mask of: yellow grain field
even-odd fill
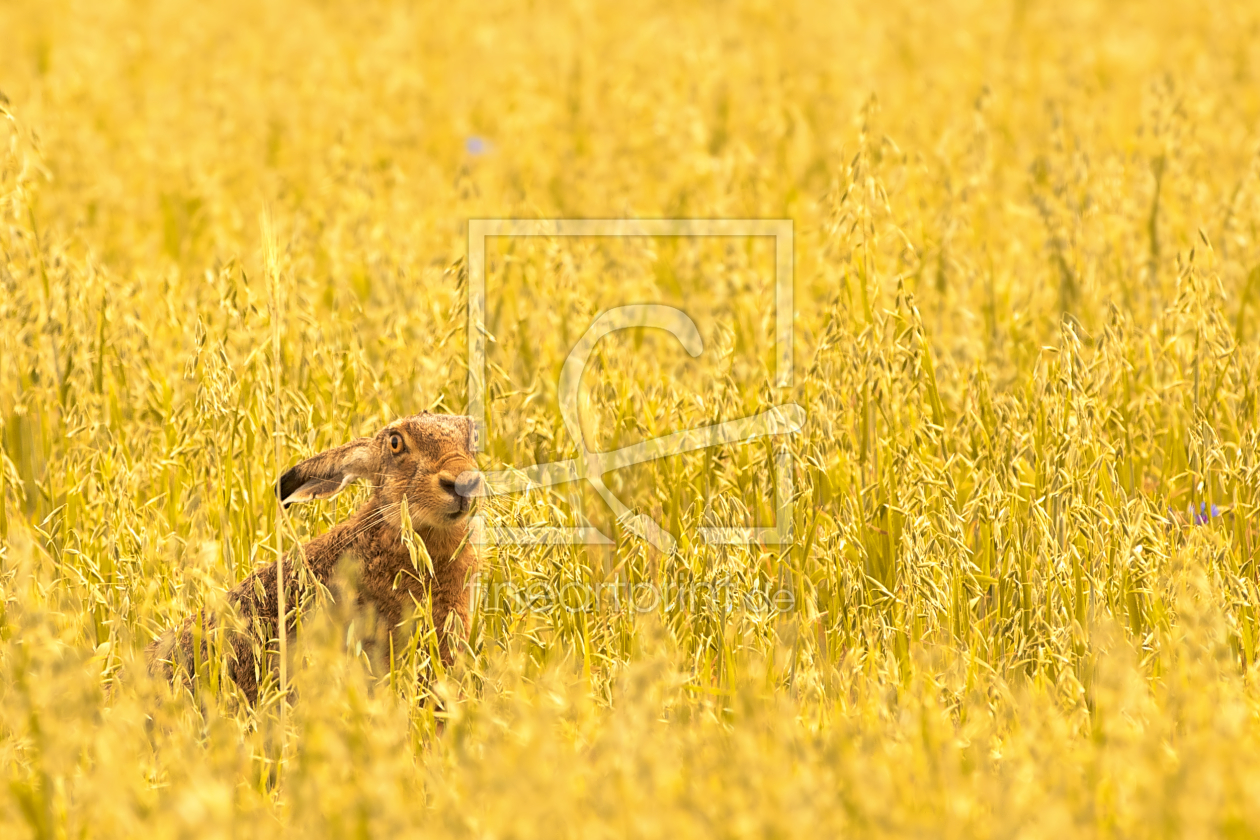
[[[1260,835],[1260,8],[1255,3],[1017,2],[534,2],[7,0],[0,8],[0,837],[191,837],[1243,837]],[[612,545],[487,544],[470,640],[449,669],[422,642],[384,667],[362,654],[363,616],[331,603],[304,611],[286,671],[251,708],[228,683],[170,687],[147,676],[143,647],[285,549],[344,518],[365,491],[278,514],[273,482],[284,467],[415,411],[464,413],[468,403],[469,219],[787,219],[793,227],[793,384],[776,388],[775,241],[752,236],[490,237],[485,249],[485,470],[527,466],[625,446],[796,402],[807,414],[803,430],[649,461],[607,474],[609,491],[678,539],[672,552],[633,535],[586,483],[486,499],[481,510],[492,527],[596,527]],[[565,428],[558,382],[567,353],[600,312],[634,302],[684,309],[704,340],[696,358],[661,330],[619,331],[598,344],[578,392],[584,445]],[[700,528],[773,526],[784,495],[791,540],[714,545]]]

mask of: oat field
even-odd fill
[[[188,837],[1255,837],[1260,831],[1260,8],[1255,3],[1018,2],[540,2],[5,0],[0,12],[0,836],[7,838]],[[763,237],[493,237],[486,242],[485,470],[567,459],[797,403],[808,418],[800,432],[690,452],[608,473],[609,490],[678,539],[673,552],[643,542],[581,482],[483,500],[489,529],[590,524],[611,544],[486,544],[470,640],[449,669],[421,642],[383,667],[362,653],[362,616],[333,603],[304,611],[285,669],[252,708],[230,684],[172,687],[147,675],[143,647],[258,567],[349,514],[366,490],[279,514],[274,480],[288,465],[414,412],[468,410],[469,219],[789,219],[793,225],[793,384],[775,387],[774,242]],[[579,391],[583,444],[565,428],[557,385],[567,353],[601,311],[631,302],[675,305],[693,318],[705,345],[695,358],[659,329],[618,332],[598,344]],[[774,526],[785,496],[790,540],[712,545],[700,528]]]

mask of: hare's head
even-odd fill
[[[455,525],[465,520],[471,510],[473,498],[484,493],[473,451],[475,429],[472,418],[424,413],[394,421],[376,434],[320,453],[294,466],[281,477],[277,491],[284,505],[332,497],[350,484],[361,479],[373,485],[373,502],[386,511],[385,520],[398,523],[403,499],[414,524],[440,528]]]

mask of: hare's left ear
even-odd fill
[[[326,451],[301,462],[282,474],[277,489],[280,500],[286,507],[294,503],[330,498],[355,481],[368,477],[376,473],[379,469],[377,448],[373,439],[365,438]]]

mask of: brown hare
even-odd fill
[[[372,495],[355,514],[287,556],[284,562],[285,601],[291,637],[293,607],[314,590],[313,581],[329,587],[340,559],[347,557],[357,578],[359,603],[373,608],[382,624],[394,633],[416,605],[431,604],[432,619],[440,635],[440,656],[447,665],[453,660],[448,629],[465,634],[469,625],[470,592],[477,563],[475,535],[470,533],[473,498],[484,492],[473,454],[474,427],[471,418],[424,413],[394,421],[375,435],[328,450],[299,463],[282,475],[277,489],[283,504],[330,498],[357,480],[371,482]],[[258,660],[259,649],[275,644],[278,624],[276,563],[258,568],[227,594],[227,599],[249,630],[225,631],[228,673],[253,704],[266,665]],[[190,676],[208,656],[207,639],[217,626],[215,617],[201,612],[148,647],[152,669],[170,679]],[[432,566],[414,560],[402,530],[407,520],[427,550]]]

